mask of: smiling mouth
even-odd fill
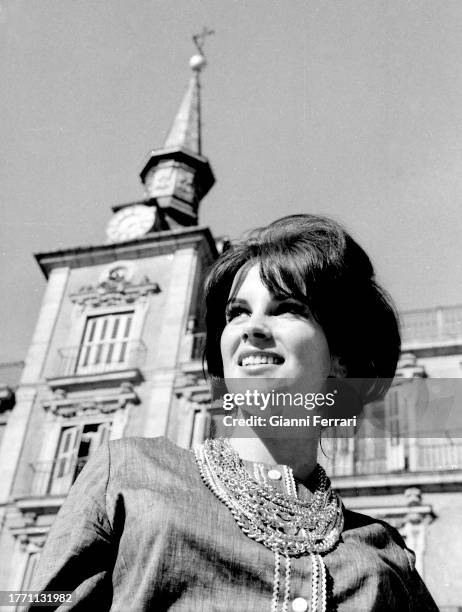
[[[253,366],[270,364],[274,365],[278,365],[284,363],[284,359],[278,355],[265,353],[260,354],[253,354],[240,357],[238,361],[238,365],[243,366]]]

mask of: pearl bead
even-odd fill
[[[268,477],[272,480],[280,480],[282,476],[281,472],[279,470],[275,469],[272,469],[268,471]]]
[[[305,612],[308,608],[308,603],[306,599],[301,597],[297,597],[299,598],[294,599],[292,603],[292,610],[295,612]]]

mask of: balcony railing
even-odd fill
[[[458,342],[462,343],[462,305],[404,312],[401,315],[403,346],[423,343],[439,343]]]
[[[451,440],[446,441],[422,440],[422,444],[417,445],[416,465],[422,470],[426,471],[437,470],[449,470],[462,469],[462,441],[458,442]]]
[[[29,467],[32,471],[32,483],[30,493],[31,497],[41,497],[51,495],[66,495],[80,472],[88,461],[88,457],[80,457],[76,459],[74,455],[67,462],[66,467],[62,472],[58,472],[58,464],[61,464],[62,460],[43,461],[29,464]]]
[[[327,457],[319,459],[332,476],[356,476],[405,472],[409,473],[456,470],[462,470],[462,440],[415,439],[411,441],[406,450],[402,447],[392,447],[386,450],[382,449],[381,456],[362,458],[357,457],[358,447],[347,453],[335,453],[326,448]]]
[[[147,350],[145,345],[141,340],[133,341],[116,340],[62,348],[58,350],[58,358],[52,376],[61,377],[89,374],[96,374],[141,367],[145,362]]]

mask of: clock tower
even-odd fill
[[[215,180],[209,161],[202,153],[201,138],[201,117],[200,76],[207,63],[199,45],[199,53],[191,57],[189,63],[192,73],[188,86],[162,148],[151,150],[140,174],[146,197],[145,201],[114,207],[114,214],[107,227],[106,234],[109,242],[120,242],[133,240],[160,230],[176,229],[198,225],[198,210],[200,202],[214,184]]]

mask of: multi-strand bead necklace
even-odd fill
[[[291,558],[309,554],[312,562],[311,583],[311,611],[325,611],[327,606],[326,569],[321,555],[333,549],[337,543],[343,528],[343,516],[341,501],[332,489],[323,468],[317,464],[315,472],[316,486],[313,498],[309,500],[298,500],[292,469],[285,467],[288,494],[281,493],[268,483],[261,484],[249,474],[238,454],[226,439],[220,438],[206,441],[194,449],[196,459],[202,479],[215,495],[228,507],[241,530],[250,538],[262,544],[275,554],[275,563],[273,591],[271,612],[278,612],[281,588],[281,557],[285,562],[284,592],[281,611],[287,612],[290,595]]]

